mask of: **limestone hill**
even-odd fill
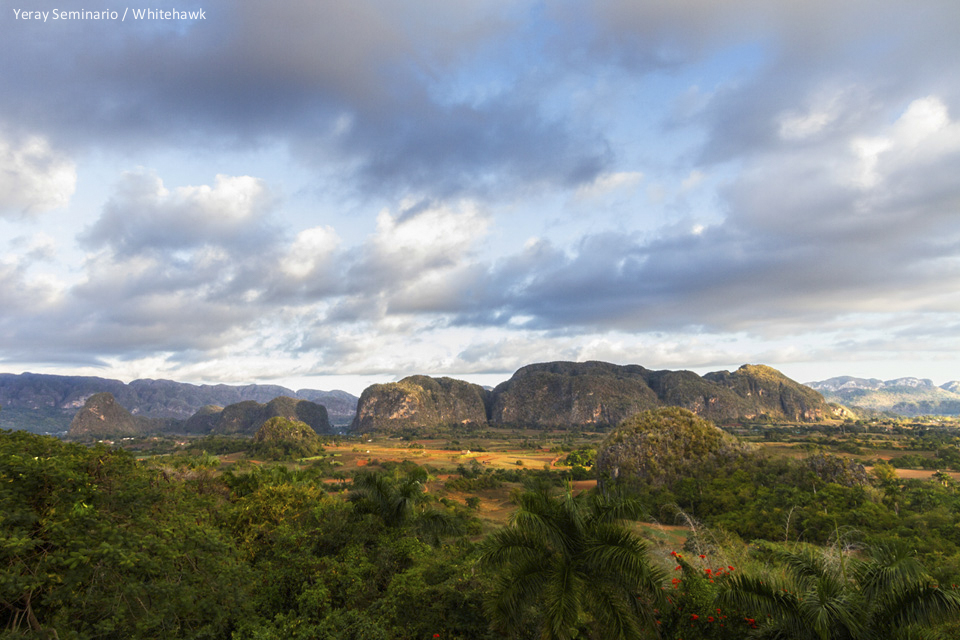
[[[599,362],[557,362],[531,365],[521,369],[509,380],[494,388],[491,421],[498,424],[525,424],[546,427],[594,426],[609,427],[638,412],[662,406],[678,406],[712,420],[726,422],[747,419],[765,418],[770,420],[815,421],[832,415],[832,411],[820,394],[788,378],[775,369],[760,365],[744,365],[734,372],[720,371],[701,376],[689,371],[653,371],[637,365],[623,366]]]
[[[623,422],[605,439],[598,449],[596,466],[601,487],[610,485],[652,487],[668,486],[683,478],[695,478],[706,469],[715,469],[748,453],[748,449],[734,437],[727,434],[710,422],[687,410],[676,407],[666,407],[634,415]]]
[[[246,401],[229,405],[219,412],[211,433],[223,435],[253,435],[266,422],[272,418],[279,417],[301,421],[319,433],[330,433],[331,429],[326,410],[323,406],[313,402],[282,396],[263,404],[253,401]],[[201,419],[205,421],[211,421],[214,408],[207,408],[208,415]]]
[[[269,419],[261,425],[253,437],[253,443],[248,453],[252,456],[276,460],[306,457],[314,455],[322,450],[322,444],[316,431],[304,422],[278,416]]]
[[[487,422],[486,404],[487,392],[481,386],[450,378],[433,378],[425,376],[411,376],[394,383],[372,385],[363,391],[357,406],[357,413],[351,428],[352,432],[383,431],[394,431],[405,428],[433,427],[442,425],[472,423],[483,424]]]
[[[638,365],[617,365],[601,362],[553,362],[529,365],[520,369],[507,381],[489,391],[462,381],[414,376],[392,384],[371,386],[361,396],[352,431],[389,431],[407,427],[435,427],[445,424],[467,422],[515,427],[608,429],[639,412],[665,406],[681,407],[705,418],[720,422],[760,419],[774,421],[816,421],[832,416],[833,411],[820,394],[788,378],[775,369],[760,365],[744,365],[734,372],[722,371],[701,376],[689,371],[653,371]]]
[[[278,397],[265,404],[249,401],[232,404],[224,408],[211,405],[203,407],[187,420],[159,419],[132,415],[109,393],[99,393],[90,397],[74,418],[67,436],[72,439],[113,438],[153,434],[228,435],[254,435],[263,424],[272,418],[279,417],[300,421],[316,432],[331,433],[331,428],[324,406],[312,402],[286,397]]]
[[[111,393],[104,392],[95,394],[89,397],[71,422],[68,437],[76,439],[96,439],[122,437],[142,435],[154,431],[156,426],[150,419],[134,416],[116,401]]]

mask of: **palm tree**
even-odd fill
[[[461,520],[443,511],[428,507],[425,485],[428,476],[426,470],[420,466],[402,473],[398,471],[392,474],[379,471],[358,473],[354,478],[349,498],[358,513],[371,513],[377,515],[387,527],[411,527],[420,538],[435,546],[439,544],[442,536],[462,533],[463,527]]]
[[[729,591],[720,595],[721,604],[750,612],[760,620],[757,637],[805,640],[880,640],[940,638],[934,625],[960,617],[960,595],[954,590],[939,588],[908,549],[902,545],[876,546],[865,559],[848,558],[843,552],[806,547],[776,553],[784,568],[781,576],[738,576],[731,581]]]
[[[488,538],[482,557],[483,564],[498,571],[496,583],[487,605],[495,624],[504,629],[518,629],[525,621],[536,620],[544,640],[575,638],[584,630],[591,637],[624,640],[640,638],[645,630],[653,630],[653,608],[661,597],[660,585],[664,575],[649,564],[647,544],[626,523],[639,515],[638,503],[618,498],[584,493],[574,496],[569,486],[564,496],[553,496],[547,488],[540,487],[517,496],[519,507],[508,526],[497,531]]]

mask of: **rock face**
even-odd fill
[[[555,362],[525,366],[517,371],[511,379],[494,388],[491,415],[491,423],[510,425],[530,425],[556,427],[608,426],[617,424],[625,418],[638,412],[660,406],[661,402],[644,378],[652,372],[636,365],[620,366],[599,362],[574,363],[570,362]]]
[[[222,435],[253,435],[266,422],[272,418],[280,417],[303,422],[318,433],[331,433],[331,427],[324,407],[313,402],[280,396],[265,404],[261,404],[254,401],[246,401],[229,405],[220,412],[211,432]],[[211,420],[209,416],[203,420]]]
[[[224,409],[223,407],[212,405],[207,405],[202,407],[193,415],[184,422],[183,427],[183,433],[192,435],[208,434],[213,432]]]
[[[413,376],[396,383],[371,386],[361,396],[352,431],[393,431],[405,428],[432,428],[446,424],[468,422],[520,427],[605,429],[615,426],[628,417],[643,411],[664,406],[680,407],[711,420],[727,422],[755,418],[796,421],[815,421],[834,414],[820,394],[793,381],[774,369],[760,365],[745,365],[733,373],[722,371],[701,376],[689,371],[653,371],[638,365],[621,366],[602,362],[553,362],[529,365],[520,369],[508,380],[489,392],[463,381]]]
[[[98,393],[89,397],[75,416],[70,426],[68,437],[79,439],[88,439],[109,438],[142,435],[150,431],[152,425],[150,420],[134,416],[116,401],[112,393]]]
[[[704,379],[717,385],[731,390],[742,399],[741,406],[745,408],[748,415],[765,415],[776,419],[781,418],[793,421],[817,421],[829,416],[833,413],[821,394],[810,388],[791,380],[775,369],[762,365],[744,365],[732,373],[724,371],[705,374]]]
[[[714,470],[749,453],[748,449],[735,438],[727,434],[708,421],[687,410],[676,407],[667,407],[641,413],[628,418],[610,434],[598,448],[596,467],[601,489],[607,489],[612,485],[654,487],[670,485],[683,478],[695,478],[705,469]]]
[[[612,427],[630,415],[661,406],[677,406],[712,420],[727,421],[765,417],[772,420],[813,421],[831,415],[832,411],[820,394],[793,381],[774,369],[760,365],[745,365],[733,373],[722,371],[701,376],[689,371],[652,371],[636,365],[622,366],[599,362],[557,362],[531,365],[523,368],[493,391],[491,422],[499,424],[550,427]]]
[[[425,376],[411,376],[394,383],[372,385],[363,391],[357,406],[357,413],[350,430],[356,433],[372,431],[394,431],[406,428],[433,427],[443,425],[472,423],[483,424],[487,423],[486,402],[487,392],[481,386],[450,378],[433,378]]]

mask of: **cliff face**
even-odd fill
[[[264,405],[253,401],[246,401],[229,405],[218,414],[212,433],[227,435],[231,434],[252,435],[266,422],[272,418],[278,417],[303,422],[318,433],[332,433],[326,410],[323,406],[312,402],[282,396],[275,398]],[[207,408],[208,414],[203,420],[212,420],[209,414],[213,408]]]
[[[509,425],[526,425],[544,427],[610,427],[641,411],[663,406],[681,407],[708,419],[722,421],[757,418],[762,415],[772,420],[814,421],[832,414],[821,394],[791,380],[776,370],[766,366],[745,365],[733,373],[722,371],[701,376],[689,371],[652,371],[636,365],[622,366],[598,362],[556,362],[526,366],[494,390],[491,422]]]
[[[358,404],[357,416],[351,428],[354,432],[399,430],[403,428],[436,427],[444,424],[470,422],[510,426],[550,428],[611,428],[637,413],[665,406],[681,407],[710,420],[727,422],[764,416],[769,420],[814,421],[829,416],[832,412],[820,394],[791,380],[773,368],[759,365],[745,365],[733,373],[722,371],[701,376],[689,371],[652,371],[638,365],[621,366],[602,362],[554,362],[529,365],[520,369],[508,380],[489,392],[463,381],[413,376],[396,383],[372,386],[364,391]]]
[[[744,365],[732,373],[724,371],[707,374],[704,379],[731,390],[744,401],[744,406],[748,414],[757,415],[765,415],[774,419],[783,419],[795,421],[816,421],[830,416],[832,412],[823,396],[817,391],[791,380],[775,369],[762,365]]]
[[[123,437],[141,435],[150,432],[153,425],[151,420],[134,416],[116,401],[112,393],[98,393],[89,397],[71,422],[68,437],[79,439],[93,439]]]
[[[485,424],[487,420],[485,400],[488,393],[478,385],[450,378],[433,378],[425,376],[411,376],[394,383],[372,385],[363,391],[357,406],[357,413],[351,428],[352,432],[383,431],[393,431],[405,428],[433,427],[441,425],[470,423]]]
[[[645,376],[652,372],[635,365],[622,367],[600,362],[575,363],[569,362],[552,363],[529,365],[518,370],[510,380],[499,385],[493,392],[491,422],[499,424],[553,427],[604,427],[617,424],[628,416],[661,405],[657,395],[646,383]]]

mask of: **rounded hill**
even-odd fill
[[[666,407],[637,414],[623,421],[603,442],[598,450],[596,467],[601,485],[614,484],[623,486],[638,485],[657,487],[668,486],[685,477],[697,477],[705,469],[713,469],[746,454],[748,450],[738,439],[724,432],[713,424],[688,410],[676,407]]]

